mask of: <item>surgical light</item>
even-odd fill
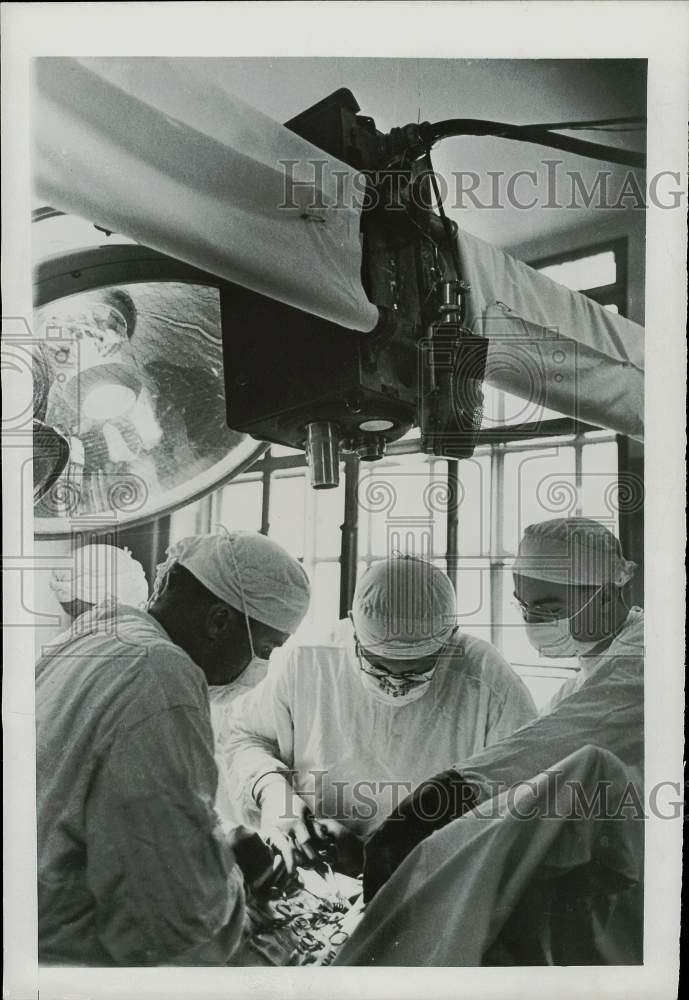
[[[381,419],[372,419],[363,421],[359,425],[359,430],[367,432],[381,432],[391,430],[394,426],[392,421]]]
[[[36,406],[46,427],[35,434],[35,532],[44,538],[70,536],[76,520],[97,518],[99,524],[135,524],[166,513],[202,495],[249,466],[267,447],[227,427],[222,368],[220,291],[209,276],[140,246],[96,247],[40,262],[36,272],[34,328],[37,332],[34,383]]]
[[[58,481],[68,464],[70,456],[70,446],[68,441],[60,432],[41,421],[33,419],[33,495],[34,503],[38,503]]]

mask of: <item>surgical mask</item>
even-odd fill
[[[584,611],[595,598],[603,587],[599,587],[585,604],[572,616],[546,622],[526,623],[526,632],[529,642],[541,655],[553,658],[578,657],[583,656],[590,652],[601,643],[602,639],[598,638],[594,640],[579,640],[572,635],[570,623]]]
[[[227,684],[223,685],[209,685],[209,697],[211,704],[221,704],[225,706],[231,704],[234,699],[259,684],[267,675],[269,664],[269,660],[254,656],[239,676]]]
[[[393,673],[385,669],[371,664],[362,657],[358,640],[355,637],[356,651],[359,662],[361,680],[365,689],[377,699],[398,707],[412,703],[425,695],[429,688],[434,674],[437,668],[437,660],[431,669],[422,673],[414,672]]]

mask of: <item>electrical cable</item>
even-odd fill
[[[647,120],[645,116],[636,116],[634,117],[625,117],[593,120],[585,122],[583,121],[576,121],[549,123],[543,123],[533,124],[525,127],[549,130],[584,130],[609,126],[620,125],[639,125],[641,129],[645,128]]]
[[[443,225],[450,250],[457,281],[461,280],[461,268],[458,251],[457,242],[454,238],[451,224],[445,212],[436,176],[433,167],[431,157],[430,146],[426,151],[426,161],[437,207]]]
[[[646,131],[646,125],[640,125],[638,126],[622,126],[618,127],[598,126],[592,126],[586,131],[600,131],[615,134],[642,133]]]
[[[646,159],[645,154],[621,149],[616,147],[584,141],[573,137],[563,136],[542,127],[520,126],[478,119],[447,119],[432,124],[424,123],[419,128],[420,139],[426,150],[442,139],[465,135],[490,136],[538,144],[595,159],[604,160],[632,167],[645,167]]]

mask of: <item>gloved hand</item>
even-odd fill
[[[233,851],[236,862],[241,871],[248,888],[253,892],[276,885],[281,885],[285,879],[286,873],[284,865],[257,832],[250,830],[243,826],[239,826],[232,829],[227,836],[229,844]]]
[[[456,770],[448,769],[423,782],[391,813],[365,844],[364,851],[364,900],[367,904],[395,871],[417,844],[434,832],[470,810],[476,803],[476,794],[471,785],[467,784]]]
[[[355,834],[335,819],[325,818],[316,820],[313,824],[319,837],[334,844],[335,852],[333,864],[337,871],[355,878],[360,875],[363,869],[364,853],[363,841]]]
[[[312,813],[306,802],[295,792],[284,778],[280,777],[262,786],[258,796],[258,802],[261,813],[260,830],[263,837],[283,858],[287,873],[291,876],[297,864],[306,866],[317,859],[317,843],[318,833],[314,830]]]

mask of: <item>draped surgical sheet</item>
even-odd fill
[[[497,388],[575,418],[598,424],[637,439],[643,438],[644,396],[644,327],[607,310],[584,295],[561,286],[515,258],[466,233],[459,234],[459,246],[462,275],[472,286],[467,297],[467,322],[472,331],[490,339],[485,381]]]
[[[335,960],[335,965],[366,965],[437,966],[638,964],[642,963],[643,911],[643,821],[639,814],[642,795],[637,771],[626,767],[613,753],[587,745],[544,773],[491,800],[436,833],[417,847],[371,902],[364,917]],[[596,806],[596,796],[604,789],[604,806]]]
[[[378,310],[367,300],[361,282],[360,210],[353,187],[359,172],[333,158],[191,69],[184,59],[67,59],[45,58],[36,60],[34,172],[37,191],[53,207],[76,214],[155,249],[262,294],[358,331],[371,331],[378,319]]]
[[[378,309],[366,299],[360,278],[362,257],[360,239],[361,175],[237,98],[181,59],[90,58],[86,59],[37,58],[34,100],[34,180],[37,193],[53,207],[75,214],[220,277],[353,330],[369,333],[378,321]],[[643,436],[643,329],[463,231],[458,238],[462,275],[472,285],[467,301],[467,324],[491,339],[486,382],[531,402],[639,439]],[[314,184],[319,190],[318,207],[314,209]],[[296,183],[286,188],[286,174]]]

